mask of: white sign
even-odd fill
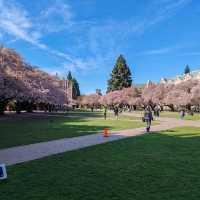
[[[7,175],[6,168],[5,164],[0,164],[0,180],[7,179]]]

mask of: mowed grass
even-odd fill
[[[177,112],[168,112],[164,111],[166,112],[161,112],[161,117],[175,118],[179,119],[178,118],[180,119],[180,114]],[[186,112],[186,116],[183,118],[186,120],[200,120],[200,114],[194,113],[194,115],[193,116],[187,113]]]
[[[136,121],[138,118],[122,116],[117,120],[112,116],[114,115],[109,115],[107,120],[104,120],[102,113],[70,113],[63,117],[60,115],[52,116],[50,117],[37,115],[25,117],[9,118],[8,120],[0,120],[0,149],[15,146],[28,144],[47,141],[52,140],[63,138],[69,138],[74,137],[101,132],[104,128],[108,128],[112,131],[140,127],[145,125],[140,121]]]
[[[180,119],[180,113],[178,112],[166,111],[162,111],[160,114],[161,117],[172,118]],[[200,113],[194,113],[194,114],[193,116],[188,113],[187,112],[184,118],[186,120],[200,120]],[[143,116],[144,115],[144,111],[136,111],[132,112],[135,113],[135,114]]]
[[[8,167],[8,180],[0,182],[0,199],[5,200],[17,199],[24,200],[83,200],[148,200],[150,199],[159,200],[163,199],[168,200],[199,200],[200,194],[200,155],[200,128],[184,127],[152,134],[126,139],[71,152],[50,157],[14,166]]]

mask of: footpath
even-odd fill
[[[145,128],[137,128],[135,129],[118,131],[114,132],[108,137],[103,137],[102,134],[96,134],[77,137],[71,138],[62,139],[39,143],[21,146],[14,147],[0,150],[0,163],[4,163],[8,166],[33,160],[57,154],[75,150],[87,147],[114,141],[130,137],[138,136],[139,135],[146,134]],[[181,120],[169,118],[163,118],[159,119],[160,124],[151,127],[151,132],[156,132],[174,128],[182,126],[191,126],[200,127],[200,121]]]

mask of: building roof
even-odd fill
[[[200,79],[200,69],[192,71],[188,74],[183,74],[175,76],[177,77],[167,78],[162,78],[161,81],[166,81],[164,82],[173,81],[184,80],[188,77],[193,78],[199,77]]]

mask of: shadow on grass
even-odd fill
[[[173,131],[164,131],[160,133],[154,133],[148,134],[138,137],[125,139],[115,142],[99,145],[42,159],[19,165],[8,168],[9,179],[7,181],[0,183],[0,199],[6,200],[15,199],[39,199],[58,199],[62,200],[67,199],[102,200],[129,200],[133,199],[137,200],[162,199],[169,200],[173,199],[180,200],[198,200],[200,195],[199,189],[200,183],[199,175],[200,177],[200,132],[199,128],[187,128],[178,128]],[[181,136],[187,134],[187,138]],[[16,184],[18,188],[16,191]]]
[[[34,112],[36,113],[27,113],[15,114],[5,115],[0,117],[0,123],[6,121],[12,121],[10,122],[16,121],[20,121],[26,119],[43,119],[60,118],[67,118],[72,119],[77,118],[75,119],[92,118],[103,118],[103,114],[100,112],[75,112],[57,113],[40,113]]]
[[[54,140],[58,139],[76,137],[91,134],[102,132],[104,128],[111,128],[110,126],[96,125],[89,125],[81,124],[81,122],[85,122],[88,120],[81,119],[77,119],[77,117],[75,122],[71,120],[74,124],[70,124],[70,120],[66,122],[66,119],[47,120],[35,121],[35,123],[34,124],[34,120],[28,121],[25,120],[13,122],[11,124],[8,122],[5,123],[0,125],[0,129],[2,134],[0,134],[0,149],[5,148],[22,145],[35,143]],[[80,124],[75,124],[78,123]]]
[[[168,130],[165,132],[177,132],[175,130],[171,129],[172,130]]]
[[[57,113],[50,116],[46,116],[50,113],[44,114],[40,114],[36,113],[32,114],[24,114],[16,116],[11,117],[8,119],[0,122],[0,149],[9,147],[40,142],[48,141],[58,139],[75,137],[85,135],[102,132],[104,128],[114,129],[116,127],[116,129],[126,129],[126,123],[121,120],[115,122],[116,119],[112,118],[114,120],[108,120],[104,121],[102,113],[97,113],[82,113],[81,114],[77,113],[69,114],[69,118],[62,115],[57,115]],[[130,127],[130,123],[133,128],[134,128],[133,124],[136,124],[140,122],[129,122],[128,126]]]
[[[45,115],[50,115],[54,116],[52,115],[58,116],[77,118],[87,118],[91,117],[93,118],[102,117],[103,119],[103,114],[100,112],[65,112],[67,113],[62,114],[64,113],[48,113]]]
[[[16,119],[12,119],[12,121],[8,120],[0,122],[0,149],[5,148],[21,145],[47,141],[58,139],[75,137],[101,132],[106,126],[100,125],[85,125],[88,120],[85,116],[73,118],[55,117],[47,117],[35,116],[30,118],[22,117]],[[107,125],[106,128],[111,128]],[[92,115],[93,116],[96,114]]]

